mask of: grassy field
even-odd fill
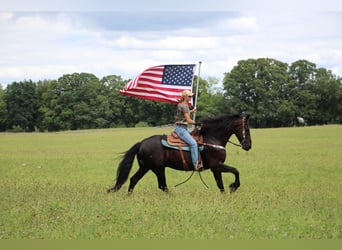
[[[116,129],[50,133],[13,134],[9,133],[0,134],[0,239],[185,239],[342,239],[342,126],[332,125],[326,126],[272,129],[252,129],[253,147],[248,153],[232,145],[227,145],[228,154],[227,163],[236,167],[240,170],[241,188],[235,193],[220,193],[209,170],[201,174],[209,188],[204,187],[197,173],[188,182],[176,188],[174,186],[187,178],[191,173],[166,169],[167,182],[170,190],[168,194],[161,192],[157,187],[157,182],[153,173],[148,173],[137,185],[132,195],[127,195],[127,182],[118,193],[107,194],[105,190],[113,185],[120,154],[139,140],[153,134],[169,133],[171,129],[149,128]],[[233,174],[224,174],[224,182],[227,190],[229,185],[233,180]],[[133,171],[138,167],[135,161]]]

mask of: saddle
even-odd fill
[[[188,166],[185,160],[184,156],[183,151],[190,151],[190,149],[189,145],[185,142],[173,131],[170,135],[165,136],[165,134],[162,138],[162,145],[166,147],[174,149],[179,151],[183,165],[184,170],[188,170]],[[203,142],[203,136],[199,135],[199,131],[196,127],[190,134],[195,140],[199,146],[199,152],[203,150],[205,146],[201,145]],[[199,156],[199,162],[202,162],[200,153]]]
[[[170,135],[167,135],[166,139],[167,143],[171,146],[178,147],[188,147],[189,145],[185,142],[173,131],[172,131]],[[203,143],[203,136],[199,134],[199,131],[196,127],[194,130],[190,132],[191,135],[199,145]]]

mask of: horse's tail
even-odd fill
[[[135,156],[137,154],[142,142],[139,142],[134,145],[127,151],[125,153],[118,167],[117,172],[116,183],[114,187],[108,190],[108,192],[113,191],[118,191],[121,187],[127,180],[132,167]]]

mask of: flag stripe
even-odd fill
[[[178,96],[172,95],[167,95],[162,93],[156,92],[147,92],[149,93],[144,93],[144,96],[149,97],[149,96],[154,97],[158,97],[162,98],[163,97],[169,100],[174,100],[172,99],[179,98],[177,99],[181,98],[177,95]],[[142,92],[138,90],[132,90],[134,91],[125,92],[125,94],[130,94],[138,96],[141,95]]]
[[[161,91],[159,90],[157,91],[153,89],[149,88],[136,88],[133,90],[125,91],[128,93],[134,93],[139,94],[137,93],[148,95],[154,94],[154,95],[158,94],[159,95],[164,95],[162,96],[173,98],[180,99],[180,95],[178,94],[180,92],[177,92],[177,94],[174,93],[176,92],[168,91]]]
[[[164,102],[173,103],[177,103],[181,96],[181,92],[184,90],[191,90],[192,86],[195,64],[189,64],[187,65],[165,65],[155,66],[147,69],[135,78],[126,84],[120,93],[125,95],[132,96],[144,99]]]
[[[173,101],[177,98],[174,96],[170,97],[164,96],[166,95],[156,94],[146,93],[143,95],[141,95],[141,92],[129,91],[130,92],[121,93],[128,96],[138,97],[138,98],[150,100],[157,101],[172,103],[176,103]]]
[[[140,82],[140,84],[135,88],[153,88],[159,90],[169,90],[173,92],[179,92],[177,93],[178,95],[180,91],[181,92],[186,89],[190,89],[188,88],[190,87],[184,88],[177,86],[170,86],[164,87],[163,85],[150,83],[151,82]]]

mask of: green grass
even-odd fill
[[[174,186],[187,178],[191,173],[167,169],[166,176],[170,192],[166,194],[157,189],[157,181],[153,173],[148,173],[137,185],[132,195],[127,195],[128,182],[118,193],[107,194],[105,190],[113,185],[120,154],[138,141],[153,134],[169,133],[171,129],[145,128],[95,130],[74,132],[17,134],[5,133],[0,135],[0,239],[201,239],[342,239],[342,126],[332,125],[314,127],[271,129],[252,129],[253,148],[248,153],[232,145],[227,145],[228,155],[226,163],[236,167],[240,170],[241,188],[234,194],[220,194],[210,171],[203,172],[202,176],[209,189],[204,186],[196,173],[188,182],[176,188]],[[226,189],[233,180],[233,175],[224,173],[223,177]],[[135,161],[132,173],[138,167]]]

